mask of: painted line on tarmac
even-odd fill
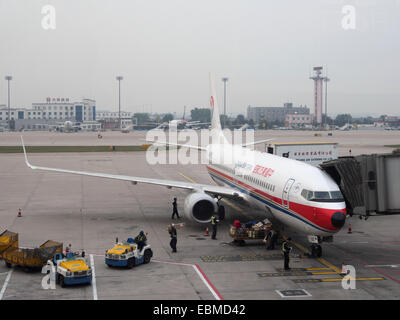
[[[378,270],[378,268],[370,267],[369,268],[371,269],[375,271],[375,272],[385,276],[386,277],[399,284],[400,284],[400,280],[393,277],[389,275],[385,272]],[[353,260],[357,260],[360,263],[365,267],[369,265],[364,261],[363,260],[352,255],[342,249],[335,247],[345,253],[346,255],[351,257]]]
[[[184,173],[178,172],[179,174],[187,180],[192,183],[197,183],[197,182],[183,174]]]
[[[325,266],[339,274],[341,274],[341,270],[337,267],[332,264],[326,260],[322,258],[317,258],[318,261]],[[240,208],[225,199],[222,200],[238,211],[252,218],[254,218],[250,215],[249,215],[246,213]],[[309,253],[308,250],[301,245],[295,242],[293,242],[295,246],[299,248],[304,253]],[[179,172],[179,174],[189,181],[193,183],[197,183],[194,180],[184,175],[183,173]]]
[[[382,268],[386,267],[395,268],[399,268],[400,266],[400,265],[393,264],[393,265],[388,264],[386,265],[365,265],[365,266],[370,268],[375,267],[382,267]]]
[[[224,300],[220,293],[218,291],[215,287],[207,277],[200,267],[196,264],[180,262],[169,261],[163,260],[154,259],[151,261],[162,263],[179,265],[192,266],[200,278],[206,286],[210,291],[216,300]]]
[[[0,292],[0,300],[2,300],[8,284],[10,280],[13,270],[12,268],[8,273],[8,274],[2,288]]]
[[[93,296],[93,300],[98,300],[97,290],[96,281],[95,272],[95,268],[93,254],[90,254],[90,260],[92,272],[92,280]]]
[[[172,264],[179,265],[184,265],[193,267],[196,272],[199,276],[200,278],[210,291],[216,299],[217,300],[224,300],[222,296],[219,292],[207,277],[203,271],[202,271],[201,267],[196,264],[187,263],[163,260],[156,259],[152,259],[152,261],[162,263]],[[91,258],[91,263],[92,261],[92,256],[95,256],[104,257],[104,255],[94,254],[90,254]],[[92,285],[96,286],[95,279],[95,277],[94,279],[94,283],[92,280]],[[94,277],[94,263],[93,266],[93,276]],[[93,300],[97,300],[97,290],[96,293],[96,298]]]
[[[330,269],[334,271],[339,274],[341,274],[341,270],[337,267],[332,264],[328,261],[323,258],[317,258],[316,260]],[[309,252],[305,247],[300,244],[296,242],[292,241],[295,246],[304,253],[306,254],[310,253]],[[287,241],[287,238],[284,234],[283,236]]]
[[[293,279],[292,281],[296,283],[312,283],[331,282],[340,282],[344,280],[343,278],[333,278],[331,279],[325,278],[323,279]],[[353,279],[351,280],[360,281],[368,281],[385,280],[385,278],[378,277],[376,278],[359,278]]]

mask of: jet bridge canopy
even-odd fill
[[[347,210],[351,216],[353,212],[362,215],[369,215],[374,212],[378,214],[387,214],[400,213],[400,198],[397,191],[400,190],[400,151],[394,151],[393,153],[385,154],[380,154],[362,155],[354,157],[341,157],[337,159],[321,163],[320,167],[332,177],[340,187],[346,201]]]

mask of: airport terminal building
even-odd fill
[[[10,108],[10,120],[42,120],[71,121],[79,122],[88,121],[96,121],[96,109],[95,100],[89,99],[84,99],[79,102],[69,102],[69,98],[53,98],[53,100],[47,97],[47,102],[43,103],[32,103],[32,109],[22,108]],[[3,106],[0,109],[0,121],[6,121],[9,119],[8,115],[9,111],[7,107]]]
[[[310,115],[310,110],[307,106],[293,107],[293,103],[284,103],[284,107],[254,107],[248,106],[247,111],[247,118],[254,121],[254,123],[259,123],[263,121],[271,122],[276,121],[285,122],[286,118],[286,115],[290,114],[305,115]]]
[[[32,103],[32,110],[28,110],[27,116],[35,116],[35,113],[43,119],[63,121],[73,121],[77,122],[92,121],[96,121],[96,104],[95,100],[89,99],[84,99],[78,102],[70,102],[68,98],[47,98],[45,103]]]
[[[11,121],[11,130],[18,130],[22,128],[29,129],[45,129],[44,125],[54,124],[58,122],[63,122],[67,121],[78,122],[96,121],[96,101],[91,99],[81,99],[83,101],[73,102],[68,98],[46,98],[46,102],[40,103],[32,103],[32,108],[10,108],[10,110],[3,104],[0,108],[0,126],[7,127],[9,118]]]

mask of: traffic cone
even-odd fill
[[[346,272],[345,267],[343,261],[342,264],[341,273],[342,275],[346,274]]]
[[[22,217],[21,210],[19,207],[18,213],[18,217]]]
[[[209,233],[208,226],[205,231],[205,235],[204,233],[205,236],[209,236]]]
[[[351,234],[352,232],[351,224],[349,224],[348,233]]]

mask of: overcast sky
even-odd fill
[[[228,77],[228,113],[246,113],[246,106],[281,106],[288,101],[313,107],[313,83],[309,78],[311,67],[321,65],[328,68],[328,105],[330,114],[349,112],[356,114],[383,114],[400,115],[400,94],[399,85],[400,63],[400,0],[361,1],[311,0],[250,0],[68,0],[0,0],[0,104],[7,104],[7,88],[4,75],[12,74],[12,106],[30,107],[32,102],[44,102],[46,97],[92,98],[97,100],[97,110],[118,110],[118,100],[116,75],[122,75],[122,109],[129,111],[176,112],[181,115],[185,104],[188,108],[208,106],[209,96],[208,72],[212,72],[215,79],[219,104],[223,106],[223,85],[221,78]],[[56,9],[56,30],[45,30],[42,26],[42,7],[49,4]],[[343,29],[342,20],[345,15],[342,11],[344,5],[354,5],[356,21],[355,29]]]

